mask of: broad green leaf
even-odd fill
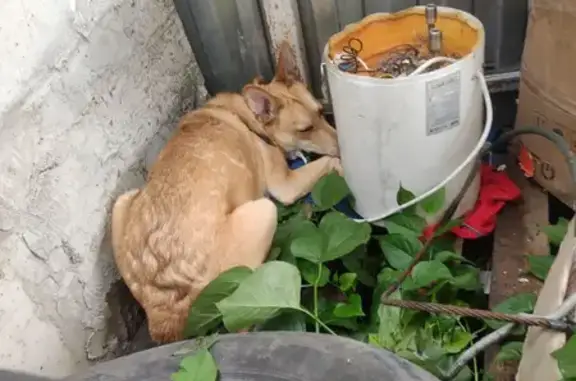
[[[333,313],[335,317],[340,318],[345,318],[360,317],[365,316],[362,307],[362,301],[360,295],[356,294],[353,294],[349,296],[347,303],[338,303],[334,309]]]
[[[306,260],[298,260],[297,263],[303,279],[308,283],[320,287],[324,287],[329,283],[330,277],[330,270],[326,266],[309,262]]]
[[[445,188],[442,188],[426,198],[419,203],[421,209],[429,215],[437,214],[443,208],[445,201]]]
[[[445,235],[438,237],[437,236],[429,246],[428,252],[429,258],[434,258],[436,254],[441,253],[439,252],[446,251],[453,252],[457,249],[455,248],[456,242],[456,236],[452,234],[445,234]]]
[[[458,219],[450,220],[445,224],[437,229],[434,233],[434,237],[439,237],[449,232],[453,229],[460,226],[464,220],[461,218]]]
[[[481,288],[480,274],[480,270],[476,267],[465,265],[461,265],[456,267],[453,271],[454,275],[451,281],[452,285],[459,289],[471,291],[477,290]]]
[[[459,325],[458,327],[458,322],[457,318],[448,316],[439,315],[437,316],[431,316],[426,319],[432,322],[434,326],[438,328],[442,332],[451,333],[456,330],[463,330]]]
[[[415,266],[412,272],[412,277],[416,286],[423,287],[431,285],[431,284],[439,281],[452,279],[452,275],[449,269],[442,262],[436,261],[422,261]]]
[[[401,333],[400,341],[396,345],[396,350],[409,350],[414,352],[418,352],[417,334],[416,330],[407,328],[409,329],[404,328],[400,333]],[[406,313],[405,309],[401,314],[402,319]],[[399,325],[399,329],[403,328]]]
[[[528,256],[529,268],[530,273],[540,280],[545,281],[548,273],[553,263],[554,263],[555,257],[550,255],[544,256],[536,256],[530,255],[532,256]]]
[[[569,341],[560,349],[552,353],[552,357],[556,359],[561,373],[565,379],[576,378],[576,335],[573,335]]]
[[[381,248],[388,263],[397,270],[404,270],[409,267],[414,257],[422,247],[422,244],[416,236],[406,236],[399,234],[389,234],[379,239],[379,243]]]
[[[378,275],[377,279],[378,285],[384,287],[382,288],[387,288],[395,282],[400,274],[400,271],[395,270],[389,267],[386,267],[382,269]]]
[[[344,178],[339,175],[335,172],[331,172],[331,173],[321,178],[315,185],[312,191],[312,199],[319,210],[327,210],[333,207],[349,195],[350,191]]]
[[[473,339],[473,335],[466,331],[461,328],[457,328],[457,329],[447,332],[444,338],[443,348],[449,353],[453,354],[457,354],[461,352],[471,343]]]
[[[216,303],[232,294],[246,278],[252,274],[252,270],[246,267],[235,267],[222,273],[205,287],[191,306],[185,329],[185,337],[204,336],[212,329],[216,327],[221,321],[222,316],[216,305]]]
[[[441,344],[435,341],[436,340],[430,339],[428,345],[425,345],[424,349],[422,353],[424,357],[436,363],[437,362],[443,360],[446,354],[446,352],[444,348],[439,345]]]
[[[279,247],[271,247],[268,256],[266,260],[269,261],[276,260],[280,257],[282,253],[282,249]]]
[[[377,277],[377,285],[373,292],[373,302],[371,308],[371,320],[374,326],[375,323],[374,330],[377,326],[378,322],[378,309],[380,306],[379,302],[383,294],[398,278],[400,271],[395,270],[389,267],[384,267],[380,272]]]
[[[507,299],[496,306],[493,310],[497,312],[512,314],[527,313],[531,313],[533,310],[537,299],[536,295],[528,293],[521,293],[513,296]],[[506,323],[490,320],[486,320],[486,324],[492,328],[497,329]]]
[[[306,315],[300,311],[288,310],[273,318],[265,322],[262,326],[258,328],[258,331],[281,331],[306,332]]]
[[[397,193],[396,199],[399,206],[403,205],[411,201],[415,198],[415,195],[410,191],[400,186],[400,187]],[[403,209],[408,212],[413,212],[415,209],[416,205]]]
[[[401,212],[391,216],[384,221],[384,225],[390,234],[414,235],[418,237],[422,234],[423,231],[426,227],[426,221],[421,217],[415,214],[410,214],[405,212]]]
[[[533,294],[529,293],[521,293],[513,296],[507,299],[501,303],[496,306],[493,310],[499,312],[512,314],[525,313],[530,313],[533,311],[537,297]]]
[[[548,237],[549,241],[554,245],[559,246],[563,240],[566,234],[569,222],[566,218],[560,218],[556,225],[552,225],[546,226],[541,229]]]
[[[454,252],[448,251],[442,251],[434,255],[434,260],[444,263],[451,261],[460,262],[464,260],[464,258],[459,254]]]
[[[400,205],[404,204],[413,200],[415,197],[414,193],[402,187],[402,185],[401,185],[397,193],[397,203]]]
[[[348,254],[361,245],[366,243],[370,239],[371,229],[369,223],[359,223],[350,219],[343,214],[338,212],[330,212],[323,217],[319,225],[319,229],[327,238],[327,247],[322,257],[322,261],[326,262],[340,258]]]
[[[305,259],[313,263],[322,263],[322,258],[326,250],[327,246],[326,238],[322,231],[312,224],[312,226],[308,226],[307,230],[302,230],[292,239],[290,246],[290,250],[294,257]]]
[[[180,366],[181,369],[170,377],[172,381],[217,381],[218,371],[217,365],[211,353],[206,349],[202,349],[193,355],[187,356],[181,361]]]
[[[278,202],[279,201],[274,201],[277,208],[277,214],[279,222],[283,222],[296,215],[301,213],[302,208],[303,204],[302,200],[300,200],[295,203],[291,205],[284,205]]]
[[[339,283],[340,287],[339,287],[341,291],[345,292],[355,287],[357,276],[357,274],[353,273],[343,273],[339,278]]]
[[[510,342],[503,345],[496,356],[495,360],[499,362],[510,361],[517,361],[521,359],[522,355],[523,342],[516,341],[518,342]]]
[[[300,296],[301,280],[299,270],[294,266],[285,262],[272,261],[264,264],[254,271],[249,277],[244,280],[233,294],[217,303],[217,307],[223,316],[224,324],[228,330],[234,332],[248,327],[255,324],[261,324],[277,315],[284,309],[301,310],[300,303]]]
[[[378,341],[383,348],[393,350],[396,344],[396,340],[401,334],[401,309],[397,307],[380,304],[378,311],[378,317],[379,321],[378,328]],[[401,299],[401,295],[399,291],[395,291],[390,297],[390,299]]]
[[[335,316],[334,312],[336,308],[339,303],[335,301],[324,298],[320,298],[318,305],[320,320],[324,322],[327,325],[332,326],[336,326],[345,328],[351,331],[357,331],[359,328],[358,324],[355,318],[350,318],[348,317],[344,318]]]
[[[422,287],[414,281],[413,275],[409,275],[402,283],[401,286],[401,290],[409,292],[409,291],[413,291],[418,290]]]
[[[465,366],[455,377],[452,381],[472,381],[476,378],[474,378],[474,374],[470,368],[469,366]]]
[[[370,273],[367,268],[367,264],[365,264],[366,256],[366,246],[362,245],[354,250],[351,254],[347,255],[342,258],[342,262],[347,271],[357,274],[358,281],[367,286],[371,287],[375,287],[376,283],[375,276]]]
[[[295,236],[297,236],[300,232],[315,228],[315,225],[310,221],[301,213],[291,217],[286,221],[279,224],[275,233],[272,246],[280,249],[281,251],[276,258],[293,264],[294,260],[292,253],[290,251],[290,245]],[[275,258],[269,258],[269,260],[275,260]]]

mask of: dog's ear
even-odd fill
[[[266,83],[265,79],[262,76],[258,75],[251,81],[251,84],[258,85],[262,85]]]
[[[242,93],[246,103],[259,121],[265,124],[270,122],[276,118],[278,109],[278,102],[274,96],[264,89],[258,86],[249,84],[244,87]]]
[[[276,67],[276,70],[274,80],[290,85],[294,81],[302,81],[302,77],[299,69],[297,63],[295,55],[293,50],[288,41],[283,40],[278,48]]]

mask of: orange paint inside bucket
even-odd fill
[[[428,38],[428,28],[423,7],[417,7],[394,13],[380,13],[367,16],[358,23],[349,25],[342,31],[332,36],[328,42],[328,55],[331,60],[346,47],[350,45],[351,39],[359,39],[362,44],[362,49],[358,56],[370,67],[377,67],[383,55],[389,51],[401,45],[410,45],[419,50],[421,56],[430,55],[427,44]],[[459,12],[444,11],[439,7],[435,27],[441,30],[443,35],[442,55],[449,56],[464,57],[473,52],[479,42],[481,34],[478,28],[474,26]],[[360,72],[357,75],[367,75],[369,74]]]

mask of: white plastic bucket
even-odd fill
[[[397,193],[401,185],[414,193],[417,197],[410,206],[445,186],[446,193],[446,207],[456,196],[473,167],[475,157],[486,141],[492,120],[491,107],[488,91],[482,74],[485,40],[483,26],[477,18],[465,12],[447,7],[438,7],[438,15],[452,14],[478,31],[478,38],[471,53],[443,68],[427,73],[392,79],[382,79],[343,72],[329,59],[329,43],[325,48],[323,56],[323,73],[327,78],[339,142],[344,176],[355,199],[354,207],[357,213],[370,222],[376,222],[408,206],[397,204]],[[474,207],[479,191],[479,175],[477,177],[457,211],[458,216]],[[483,93],[487,105],[486,127],[483,132]],[[424,12],[425,7],[409,8],[404,12]]]

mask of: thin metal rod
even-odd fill
[[[512,331],[516,324],[510,323],[485,336],[464,352],[455,362],[448,372],[443,376],[448,380],[453,379],[462,369],[467,363],[488,347],[503,340]],[[576,306],[576,293],[565,300],[563,304],[553,313],[545,317],[551,320],[559,320],[565,318]]]

